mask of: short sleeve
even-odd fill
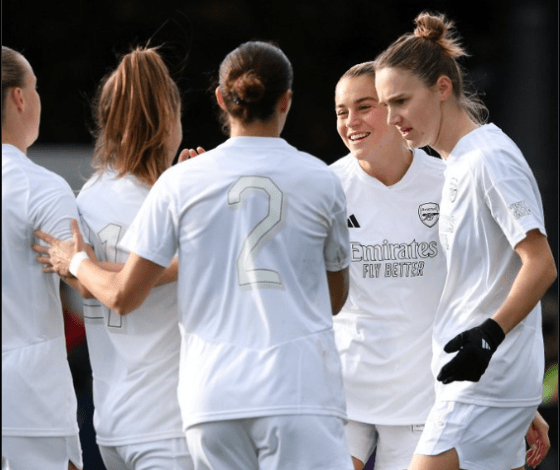
[[[537,229],[545,235],[542,201],[535,178],[528,165],[520,153],[513,153],[508,149],[495,154],[492,161],[486,160],[489,164],[484,166],[483,181],[486,202],[494,218],[507,238],[511,246],[515,247],[526,235],[530,230]]]
[[[160,177],[147,196],[132,224],[128,229],[120,243],[122,248],[135,253],[143,258],[161,266],[167,267],[177,252],[179,239],[178,194],[174,194],[169,188],[175,187],[169,180],[170,173],[166,172]]]
[[[36,180],[32,180],[31,184],[36,185],[36,189],[31,191],[29,204],[31,225],[33,230],[40,230],[62,240],[66,240],[72,238],[71,226],[71,219],[79,220],[77,204],[73,191],[64,179],[54,173],[49,172],[42,175]]]
[[[331,213],[332,221],[329,232],[326,239],[324,250],[324,257],[327,270],[333,272],[339,271],[349,266],[350,262],[350,243],[347,222],[346,200],[344,192],[338,179],[333,172],[334,184],[334,195]]]

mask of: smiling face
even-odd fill
[[[417,148],[429,145],[436,149],[441,126],[441,94],[435,89],[430,89],[415,75],[402,69],[387,67],[376,72],[376,85],[379,95],[379,101],[387,108],[387,122],[397,128],[410,147]]]
[[[340,136],[347,147],[354,156],[359,159],[371,155],[385,143],[389,140],[400,138],[394,127],[388,125],[386,110],[379,102],[373,77],[369,75],[363,75],[356,77],[343,77],[337,85],[335,93],[335,104],[337,119],[337,129]]]

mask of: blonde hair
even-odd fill
[[[486,121],[488,113],[487,108],[475,93],[466,90],[463,70],[457,59],[468,56],[455,31],[454,22],[446,18],[445,15],[426,12],[422,12],[415,19],[416,28],[413,33],[404,34],[375,59],[377,71],[387,67],[403,69],[416,75],[429,87],[434,86],[440,76],[444,75],[450,78],[453,85],[453,93],[459,104],[475,122],[482,123]]]
[[[5,120],[5,109],[7,100],[8,92],[11,88],[17,87],[22,88],[24,85],[26,72],[22,58],[23,56],[18,52],[6,46],[2,46],[2,116],[1,114],[2,124]]]
[[[110,167],[116,169],[120,178],[130,173],[151,187],[158,178],[169,166],[166,144],[173,120],[181,113],[181,100],[178,88],[156,48],[138,47],[123,57],[115,70],[102,80],[93,104],[93,111],[96,128],[93,133],[96,140],[93,165],[100,173]]]

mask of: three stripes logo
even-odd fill
[[[360,225],[357,220],[355,216],[353,214],[351,215],[350,215],[347,221],[347,224],[349,228],[360,228]]]
[[[490,346],[485,339],[482,339],[482,348],[484,349],[491,350]]]

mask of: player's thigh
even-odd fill
[[[343,420],[337,417],[320,415],[303,415],[289,415],[260,418],[253,421],[251,429],[251,435],[258,450],[259,470],[293,470],[293,468],[331,470],[354,470],[346,439]]]
[[[424,427],[423,423],[413,425],[399,426],[381,425],[377,425],[378,440],[375,461],[375,470],[404,470],[408,468]]]
[[[360,461],[364,466],[373,453],[377,445],[378,437],[376,426],[372,424],[349,420],[345,426],[345,434],[351,456]]]
[[[464,470],[474,470],[499,469],[508,470],[523,466],[525,461],[525,434],[535,414],[536,407],[511,408],[487,407],[454,402],[437,402],[431,411],[414,454],[429,456],[437,456],[454,448],[457,454],[460,468]],[[432,468],[429,466],[418,466],[419,470]]]
[[[121,446],[100,446],[100,452],[106,467],[112,470],[148,470],[156,468],[164,468],[170,470],[194,470],[193,462],[187,446],[186,439],[182,437],[180,438],[173,438]]]
[[[2,437],[2,453],[8,461],[10,470],[28,470],[32,469],[51,470],[68,470],[70,460],[80,470],[83,466],[81,448],[78,435],[73,436],[49,437]]]

